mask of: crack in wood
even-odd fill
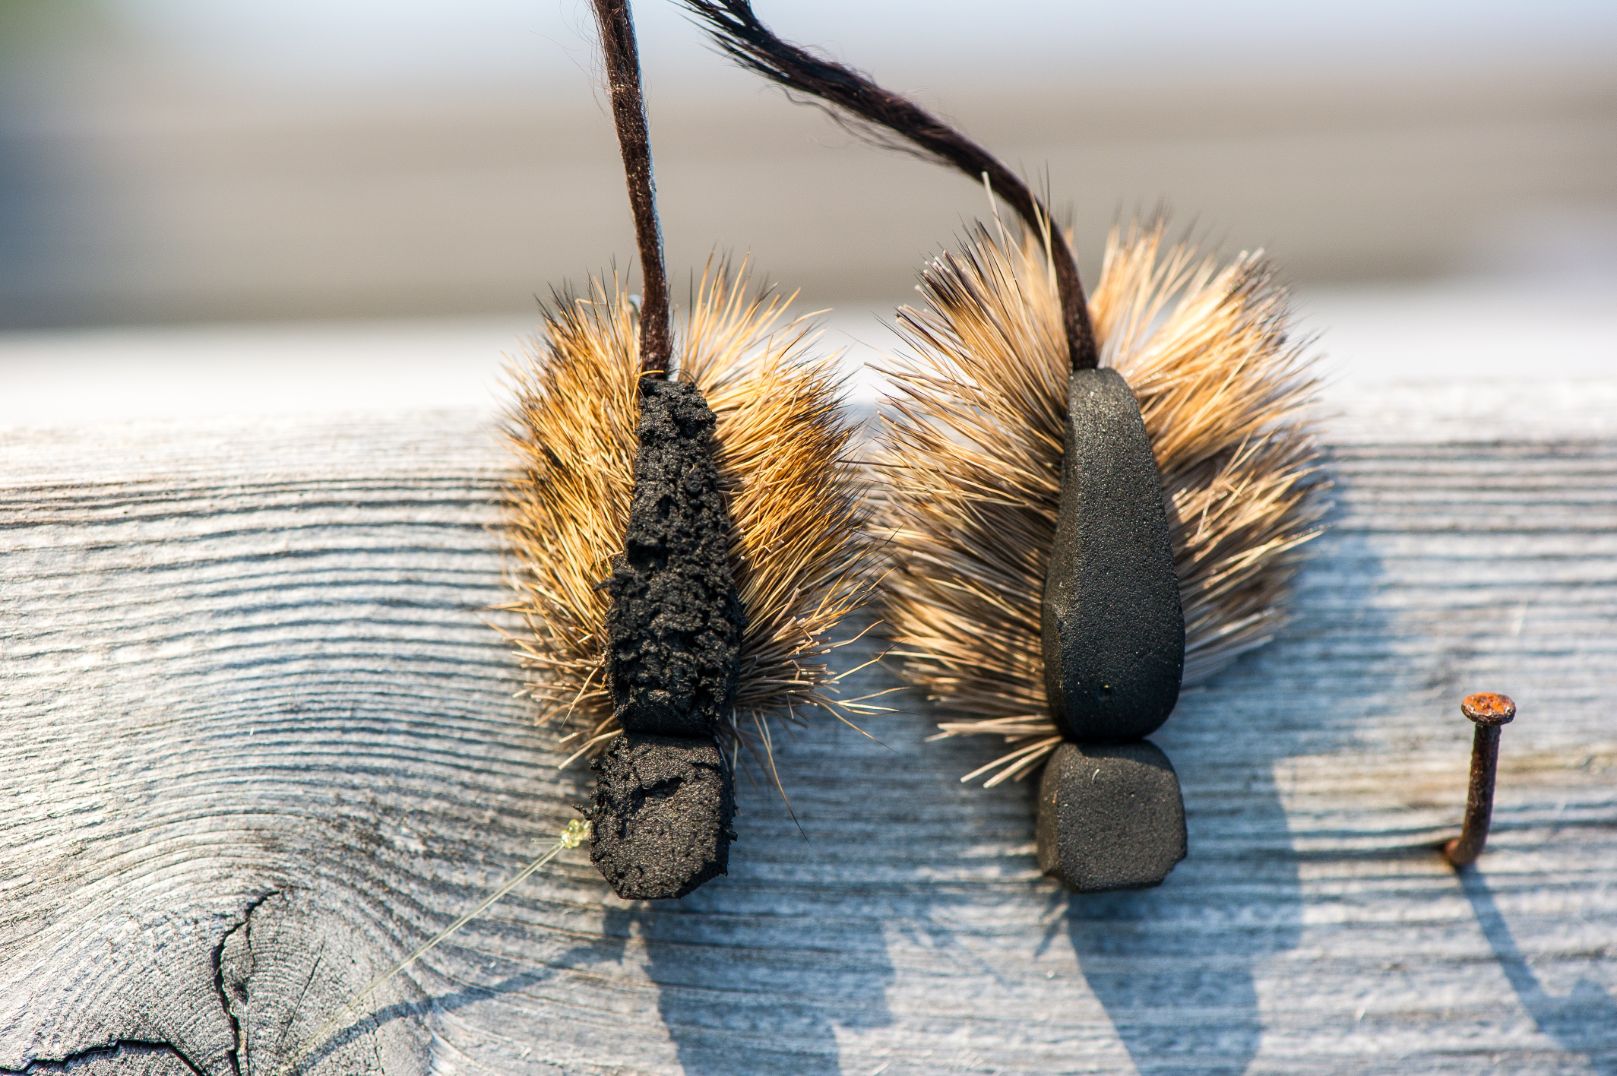
[[[172,1043],[162,1040],[127,1038],[83,1048],[55,1057],[33,1057],[17,1068],[0,1067],[0,1074],[7,1076],[28,1076],[32,1074],[56,1071],[66,1071],[77,1065],[100,1059],[113,1059],[135,1054],[165,1054],[173,1057],[195,1076],[207,1076],[204,1070],[183,1051]]]
[[[237,1011],[238,1004],[245,1010],[248,1000],[248,982],[253,970],[251,927],[253,915],[272,897],[279,895],[280,890],[269,890],[249,901],[237,921],[223,933],[212,951],[213,985],[231,1030],[232,1044],[226,1055],[233,1076],[243,1076],[242,1059],[247,1049],[246,1032]],[[244,950],[236,961],[227,959],[226,949],[240,934]],[[245,964],[245,968],[232,967],[230,982],[226,982],[227,964]]]

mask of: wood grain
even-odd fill
[[[1070,899],[1036,874],[1027,786],[982,791],[955,779],[984,758],[980,743],[929,744],[922,703],[872,725],[881,745],[826,722],[798,732],[780,751],[795,824],[763,781],[743,781],[732,874],[675,905],[638,906],[613,899],[581,853],[572,853],[381,993],[312,1057],[310,1072],[960,1072],[1112,1070],[1617,1071],[1617,382],[1338,394],[1332,433],[1338,512],[1299,588],[1296,621],[1279,641],[1190,696],[1158,737],[1184,779],[1192,855],[1155,891]],[[550,841],[583,795],[581,774],[558,771],[554,732],[536,727],[489,609],[501,598],[496,496],[505,458],[486,414],[426,413],[398,417],[0,433],[0,754],[0,1071],[267,1074],[350,994]],[[1435,851],[1459,820],[1470,733],[1457,699],[1485,687],[1513,694],[1521,716],[1505,731],[1494,837],[1476,872],[1457,878]]]

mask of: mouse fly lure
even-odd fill
[[[1301,547],[1318,532],[1324,487],[1311,413],[1314,356],[1289,332],[1287,295],[1260,254],[1222,264],[1166,237],[1160,220],[1123,227],[1110,237],[1097,287],[1086,297],[1070,244],[1025,182],[978,144],[914,103],[852,69],[778,38],[745,0],[682,0],[729,57],[881,142],[965,172],[1014,209],[1023,230],[979,224],[960,248],[937,257],[921,273],[919,308],[899,310],[899,331],[913,354],[897,361],[882,439],[883,523],[892,536],[880,612],[902,672],[941,714],[940,735],[994,737],[1004,750],[973,774],[992,784],[1042,771],[1038,792],[1037,846],[1040,868],[1078,892],[1157,885],[1186,853],[1184,810],[1177,775],[1163,752],[1145,739],[1167,721],[1182,691],[1273,636]]]
[[[505,606],[521,627],[504,632],[516,648],[542,719],[569,722],[572,759],[591,757],[597,781],[593,800],[547,849],[428,941],[375,977],[298,1044],[274,1072],[288,1076],[364,1002],[562,853],[590,843],[592,860],[616,893],[626,899],[679,898],[727,870],[734,812],[733,772],[741,750],[760,758],[777,787],[770,721],[797,722],[816,708],[845,721],[881,711],[865,697],[844,698],[830,663],[833,631],[865,603],[873,579],[867,489],[851,447],[855,431],[841,407],[837,358],[815,352],[812,325],[787,315],[790,300],[766,288],[750,293],[742,272],[714,259],[699,280],[678,342],[673,331],[639,62],[628,0],[593,0],[634,223],[643,283],[637,303],[619,278],[594,280],[584,296],[556,294],[533,349],[510,368],[516,394],[505,427],[518,462],[505,494],[512,600]]]
[[[512,609],[524,627],[512,637],[545,718],[571,723],[575,755],[593,758],[592,859],[620,897],[677,898],[726,870],[734,809],[732,773],[740,748],[758,755],[774,777],[770,721],[819,707],[846,718],[863,704],[837,696],[827,634],[861,604],[869,582],[864,496],[833,356],[814,356],[808,326],[786,318],[787,301],[767,291],[753,296],[724,264],[711,264],[697,285],[680,339],[672,328],[639,63],[627,0],[594,0],[638,245],[643,293],[637,305],[618,282],[597,281],[585,297],[557,296],[534,353],[513,367],[516,399],[506,425],[520,465],[509,489],[508,536],[514,556]]]

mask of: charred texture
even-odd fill
[[[625,730],[669,736],[713,736],[728,715],[736,689],[736,661],[745,619],[729,558],[731,526],[713,455],[713,413],[694,384],[644,380],[640,403],[639,446],[634,463],[634,486],[623,553],[606,584],[612,605],[606,617],[606,674],[618,720]]]
[[[1169,717],[1177,701],[1184,667],[1185,625],[1161,480],[1136,398],[1121,375],[1109,369],[1072,371],[1069,378],[1067,426],[1057,524],[1045,582],[1041,615],[1046,694],[1053,720],[1065,739],[1082,743],[1132,740],[1151,734]]]
[[[1040,781],[1036,832],[1040,870],[1078,893],[1157,886],[1187,853],[1187,838],[1183,802],[1176,774],[1166,755],[1148,741],[1111,745],[1060,744],[1047,762]]]
[[[618,895],[626,899],[660,899],[681,897],[707,881],[726,872],[734,809],[731,772],[714,741],[643,735],[630,732],[616,738],[593,765],[598,780],[593,805],[588,813],[593,824],[592,860]]]
[[[729,715],[737,680],[737,664],[744,614],[730,562],[731,524],[714,457],[714,415],[697,388],[689,383],[644,380],[632,498],[624,550],[606,586],[612,599],[607,621],[607,677],[618,721],[626,731],[711,739]]]
[[[714,456],[715,415],[692,383],[643,379],[634,484],[624,550],[609,581],[607,676],[617,718],[624,731],[594,763],[598,786],[590,814],[594,827],[592,859],[617,894],[627,899],[677,898],[726,870],[733,812],[732,779],[714,737],[728,717],[736,686],[744,614],[731,566],[732,527]]]

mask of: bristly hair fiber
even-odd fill
[[[769,717],[797,721],[805,708],[821,707],[843,719],[872,710],[859,699],[841,699],[828,659],[832,631],[864,601],[870,587],[871,549],[864,478],[849,451],[854,429],[842,415],[836,357],[811,355],[812,327],[803,319],[786,320],[790,297],[748,292],[741,273],[711,264],[696,289],[674,376],[696,383],[716,417],[717,461],[736,536],[731,558],[747,619],[740,650],[739,684],[729,729],[730,745],[758,752],[773,776]],[[568,723],[574,756],[598,753],[618,732],[605,676],[605,627],[610,598],[602,583],[621,549],[632,491],[639,395],[637,313],[620,280],[593,282],[588,297],[556,296],[530,353],[511,363],[516,402],[507,415],[506,432],[520,460],[507,492],[507,532],[515,555],[508,579],[515,596],[506,608],[520,617],[527,630],[510,634],[544,716]]]
[[[1061,740],[1047,711],[1040,645],[1040,597],[1057,519],[1069,364],[1047,250],[1036,239],[995,236],[980,226],[963,250],[937,258],[922,274],[922,308],[900,310],[900,331],[915,354],[888,371],[894,383],[880,463],[888,480],[881,522],[890,526],[893,560],[879,604],[904,674],[944,713],[941,735],[989,734],[1004,739],[1007,753],[970,775],[995,783],[1030,773]],[[1138,398],[1163,483],[1187,632],[1185,684],[1196,685],[1238,655],[1264,643],[1285,618],[1281,603],[1304,544],[1319,531],[1324,487],[1310,406],[1315,393],[1312,352],[1289,337],[1287,297],[1260,254],[1243,255],[1222,268],[1188,245],[1167,244],[1158,222],[1111,235],[1090,309],[1104,363],[1121,371]]]
[[[1286,297],[1261,256],[1246,256],[1221,269],[1185,245],[1165,247],[1161,223],[1110,238],[1100,285],[1086,302],[1070,246],[1026,184],[978,143],[858,71],[779,38],[758,18],[749,0],[683,0],[724,52],[747,69],[854,122],[890,134],[927,157],[985,182],[1022,218],[1027,238],[1013,241],[980,228],[964,251],[935,261],[922,276],[923,309],[900,311],[901,328],[919,357],[891,373],[896,393],[884,430],[885,508],[893,558],[881,602],[896,656],[946,716],[942,735],[988,734],[1004,738],[1010,752],[967,778],[991,773],[990,784],[1030,773],[1061,740],[1048,715],[1042,674],[1040,605],[1059,501],[1068,370],[1111,364],[1123,374],[1138,398],[1164,486],[1187,634],[1184,682],[1191,685],[1269,636],[1283,616],[1278,604],[1295,568],[1298,548],[1315,533],[1322,511],[1315,439],[1307,410],[1315,389],[1307,349],[1288,340]]]

